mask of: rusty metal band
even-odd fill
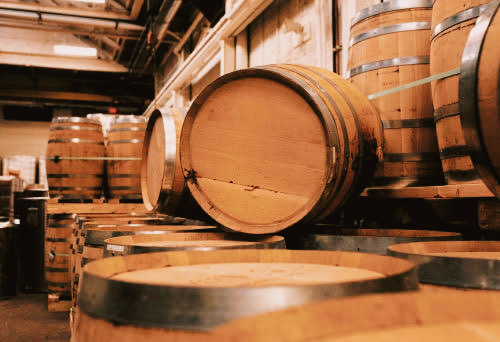
[[[135,174],[108,174],[108,178],[141,178],[141,175],[137,173]]]
[[[442,246],[445,242],[416,242],[413,243],[393,245],[388,248],[388,254],[397,257],[406,259],[415,263],[418,267],[419,282],[451,286],[469,288],[500,290],[500,260],[496,259],[482,259],[471,257],[459,258],[461,257],[428,255],[433,252],[440,253],[444,251],[437,246]],[[500,252],[500,241],[451,241],[445,243],[448,251],[481,252],[487,251]],[[427,251],[423,254],[418,254],[411,248],[421,246]]]
[[[436,110],[435,110],[433,115],[434,117],[434,122],[436,123],[441,120],[448,117],[456,116],[460,115],[460,112],[459,103],[453,103],[451,104],[445,105],[440,107]]]
[[[382,126],[383,124],[384,129],[391,129],[414,128],[425,128],[434,127],[434,120],[431,118],[425,118],[421,119],[414,119],[392,120],[386,120],[382,121]]]
[[[105,175],[101,174],[47,174],[47,178],[101,178]]]
[[[65,238],[56,238],[46,237],[45,240],[47,242],[70,242],[70,240]]]
[[[144,131],[147,129],[144,127],[121,127],[119,128],[113,128],[108,131],[108,133],[117,132],[137,131]]]
[[[439,154],[440,152],[440,158],[443,159],[457,158],[462,157],[466,157],[470,156],[470,150],[468,146],[466,145],[454,145],[456,146],[451,146],[440,149]]]
[[[476,170],[490,190],[495,194],[497,198],[500,198],[500,177],[489,156],[483,139],[478,105],[479,101],[478,90],[479,66],[483,45],[491,23],[498,12],[500,1],[494,0],[489,3],[479,17],[474,28],[470,32],[462,57],[461,66],[462,71],[459,81],[459,101],[461,116],[462,129],[470,154],[471,159]],[[497,101],[500,102],[500,83],[497,87]],[[500,103],[497,103],[497,115]],[[498,80],[499,84],[500,78],[497,73]]]
[[[315,79],[293,68],[286,68],[286,66],[279,66],[279,67],[289,72],[295,73],[304,78],[320,91],[324,95],[328,101],[332,106],[339,120],[339,125],[341,129],[344,140],[343,146],[345,147],[344,155],[347,159],[350,158],[349,136],[348,135],[346,126],[345,121],[338,106],[326,89],[319,84]],[[339,176],[336,167],[333,173],[331,179],[335,179],[338,184],[342,184],[348,172],[348,163],[343,163],[342,169]],[[340,187],[337,187],[332,195],[334,196],[339,191]],[[338,89],[336,89],[341,94],[343,93]],[[362,139],[358,136],[358,140]],[[338,151],[340,154],[340,148]]]
[[[439,159],[439,152],[416,152],[414,153],[384,153],[384,162],[416,162]]]
[[[364,9],[357,13],[352,20],[351,23],[352,26],[365,19],[381,14],[394,11],[404,10],[408,10],[421,8],[425,8],[432,9],[432,0],[391,0],[393,1],[383,2]]]
[[[74,126],[53,126],[48,130],[53,131],[65,130],[80,131],[93,131],[100,132],[102,135],[102,128],[98,127],[75,126]]]
[[[430,63],[430,56],[408,56],[406,57],[401,57],[383,60],[373,62],[361,65],[357,67],[353,68],[348,71],[347,78],[355,76],[359,74],[384,68],[409,65],[426,64]]]
[[[392,267],[391,275],[378,279],[330,284],[230,287],[224,288],[214,287],[164,286],[145,284],[139,284],[110,279],[104,270],[109,270],[109,266],[121,259],[132,258],[143,261],[147,268],[167,267],[163,256],[186,252],[161,252],[101,259],[88,264],[82,270],[78,300],[80,311],[97,318],[101,318],[116,324],[128,324],[149,327],[155,327],[205,331],[238,318],[253,316],[261,313],[299,306],[311,302],[336,297],[342,297],[367,293],[393,292],[416,290],[418,286],[414,266],[410,263],[384,256],[373,255],[369,257],[382,263],[378,258],[388,258],[383,261]],[[224,254],[226,262],[232,262],[231,251],[195,251],[187,253],[213,253]],[[366,268],[370,270],[378,269],[373,260]],[[254,250],[270,257],[272,251]],[[292,253],[298,255],[307,251],[283,251],[283,253]],[[321,251],[316,253],[350,253],[344,252]]]
[[[141,139],[126,139],[122,140],[108,141],[107,145],[122,144],[126,144],[131,143],[135,144],[137,143],[141,143],[144,141]]]
[[[431,36],[431,42],[437,36],[441,33],[450,28],[454,26],[469,20],[477,18],[484,9],[486,5],[480,5],[482,6],[473,7],[466,10],[460,12],[444,20],[440,23],[436,25],[432,31]]]
[[[335,229],[338,231],[333,231],[326,233],[322,233],[302,235],[293,242],[293,245],[287,242],[289,248],[304,250],[336,250],[357,252],[381,254],[386,254],[388,246],[395,244],[424,241],[438,241],[461,240],[461,234],[457,233],[421,230],[378,229],[375,230],[377,235],[372,235],[364,229]]]
[[[85,191],[86,190],[100,190],[103,188],[101,187],[70,187],[56,186],[52,186],[54,187],[50,187],[50,191],[54,191],[69,190]]]
[[[372,30],[367,31],[351,38],[349,42],[349,48],[356,44],[365,40],[369,39],[383,35],[394,33],[410,31],[423,30],[430,30],[431,26],[431,22],[408,22],[389,26],[379,27]]]
[[[49,144],[54,143],[78,143],[87,144],[104,145],[104,143],[103,141],[87,139],[71,138],[73,139],[52,139],[48,140],[48,142]]]
[[[47,272],[59,272],[63,273],[68,272],[68,268],[67,267],[65,268],[61,268],[47,267],[46,265],[45,270]]]
[[[131,190],[139,192],[141,191],[141,187],[123,186],[109,186],[109,189],[112,190]]]
[[[59,118],[54,118],[51,123],[87,123],[96,125],[101,126],[101,123],[97,120],[88,118],[76,117],[57,117]]]
[[[323,78],[327,82],[340,94],[348,106],[353,116],[357,131],[358,135],[359,156],[360,160],[364,160],[364,154],[366,146],[362,136],[363,136],[361,125],[358,114],[352,103],[350,98],[345,93],[332,79],[327,77],[322,73],[317,71],[311,70],[313,72],[319,77]],[[357,173],[356,171],[355,174],[354,183],[356,184],[361,176],[364,163],[360,162],[358,165]],[[350,187],[349,191],[342,201],[339,205],[340,206],[348,200],[355,189],[355,187]],[[383,135],[382,130],[381,124],[379,127],[381,135]],[[376,146],[376,148],[383,148],[380,146]],[[336,192],[332,195],[336,197]]]

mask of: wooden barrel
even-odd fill
[[[279,236],[258,236],[236,233],[218,233],[210,232],[204,233],[192,232],[180,233],[172,234],[158,234],[136,235],[125,236],[110,238],[105,240],[104,257],[165,251],[186,250],[203,250],[236,249],[265,248],[269,249],[276,248],[285,248],[285,241],[283,237]]]
[[[192,197],[185,183],[180,161],[179,142],[181,131],[186,113],[186,108],[164,108],[153,112],[148,121],[142,154],[141,183],[143,201],[147,210],[176,216],[193,218],[211,221],[211,217],[207,216]]]
[[[455,293],[447,295],[416,292],[406,292],[393,294],[377,294],[330,299],[287,309],[279,310],[229,322],[207,331],[170,330],[157,328],[145,328],[129,325],[118,326],[102,319],[81,313],[79,317],[77,332],[74,336],[75,341],[95,341],[98,337],[110,340],[129,340],[145,339],[152,341],[176,340],[217,342],[242,340],[243,335],[245,341],[274,342],[324,341],[332,338],[339,339],[347,335],[394,328],[415,327],[425,327],[437,324],[457,324],[461,321],[480,321],[486,323],[498,323],[500,316],[498,309],[500,302],[500,294]],[[408,341],[405,339],[398,339],[396,334],[382,341]],[[441,336],[436,340],[430,338],[425,341],[445,341],[451,340]],[[376,341],[370,338],[363,341]]]
[[[418,265],[419,282],[425,283],[466,288],[491,289],[500,290],[500,241],[434,241],[432,242],[418,242],[392,245],[388,249],[388,254],[394,256],[407,259]]]
[[[116,237],[131,235],[153,234],[166,233],[188,232],[197,231],[211,231],[217,228],[213,226],[184,225],[180,224],[176,225],[138,224],[116,225],[105,225],[86,228],[76,240],[76,244],[73,251],[75,256],[71,279],[72,283],[72,295],[73,307],[76,307],[76,299],[78,294],[79,282],[81,272],[81,268],[89,262],[103,258],[105,245],[105,240]]]
[[[468,183],[477,183],[481,181],[471,161],[469,148],[466,146],[460,118],[459,97],[459,76],[455,75],[431,82],[432,94],[432,99],[434,107],[434,117],[442,166],[446,180],[448,184]],[[431,57],[430,66],[432,75],[449,71],[460,67],[463,51],[470,31],[473,27],[480,12],[480,6],[485,4],[489,0],[459,0],[453,1],[435,0],[433,6],[431,44]]]
[[[461,72],[459,84],[459,97],[461,120],[466,143],[471,155],[472,163],[484,182],[497,198],[500,198],[500,153],[498,149],[500,145],[500,140],[498,132],[500,132],[499,89],[500,89],[498,56],[500,55],[500,48],[495,39],[500,35],[500,17],[498,13],[499,1],[491,1],[477,20],[477,24],[470,32],[462,57]]]
[[[395,0],[386,2],[380,2],[357,13],[353,19],[350,34],[348,65],[348,78],[364,95],[371,95],[430,76],[429,66],[431,13],[432,0]],[[438,150],[436,134],[434,126],[432,103],[429,83],[376,98],[370,101],[378,111],[384,128],[384,160],[377,170],[372,185],[397,187],[439,185],[444,183]]]
[[[382,254],[386,254],[388,246],[396,244],[423,241],[460,240],[462,234],[453,232],[422,230],[396,229],[357,229],[351,228],[335,229],[327,230],[318,228],[305,234],[292,236],[286,240],[288,248],[306,250],[336,250],[360,252]]]
[[[203,90],[190,107],[182,130],[180,143],[182,168],[193,197],[213,219],[232,230],[250,233],[274,233],[295,224],[305,224],[320,220],[343,205],[349,198],[359,193],[369,182],[381,151],[382,132],[379,119],[366,98],[353,86],[333,72],[313,67],[294,65],[270,65],[232,72],[219,78]]]
[[[360,11],[373,6],[379,4],[383,2],[383,0],[356,0],[356,12],[360,12]]]
[[[71,251],[71,241],[72,233],[75,227],[75,214],[48,214],[47,225],[45,235],[45,271],[49,293],[56,293],[63,297],[70,298],[71,286],[71,269],[70,265],[72,256]]]
[[[110,158],[135,158],[135,160],[107,160],[106,166],[109,194],[109,198],[136,199],[142,199],[141,192],[141,162],[143,143],[147,122],[145,117],[129,115],[121,115],[112,122],[107,135],[106,152],[106,156]]]
[[[413,265],[405,260],[384,256],[345,252],[272,250],[243,250],[218,251],[164,252],[122,256],[100,260],[85,266],[78,300],[79,312],[94,321],[89,325],[77,319],[74,338],[77,342],[85,340],[111,321],[116,325],[107,334],[119,333],[114,329],[134,335],[134,331],[149,331],[167,338],[171,328],[192,331],[208,330],[229,321],[262,313],[301,305],[323,299],[373,292],[415,290],[416,282]],[[92,299],[97,293],[100,299],[96,301]],[[128,288],[128,294],[124,296],[124,288]],[[125,308],[135,307],[134,311]]]
[[[54,198],[75,198],[80,199],[99,198],[101,194],[104,169],[104,160],[100,159],[104,157],[104,138],[100,122],[91,119],[74,117],[59,117],[52,120],[46,154],[46,167],[50,196]]]

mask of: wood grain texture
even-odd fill
[[[391,160],[388,156],[378,168],[373,182],[374,186],[385,186],[397,188],[412,186],[435,185],[443,184],[443,177],[439,159],[436,132],[432,123],[433,113],[430,86],[425,84],[372,100],[372,104],[378,111],[384,125],[384,154],[395,156],[402,159]],[[416,58],[428,57],[430,52],[429,29],[413,29],[404,31],[379,35],[358,42],[349,47],[348,58],[348,70],[371,63],[399,58],[418,57]],[[352,75],[349,80],[365,95],[373,94],[430,76],[429,65],[421,62],[416,64],[385,67]],[[422,23],[431,23],[431,8],[412,8],[404,10],[386,12],[374,15],[351,26],[351,39],[370,31],[403,24]],[[408,127],[400,127],[396,125],[406,120],[421,120],[418,124]],[[366,6],[367,1],[360,1],[357,6]],[[390,123],[397,123],[393,128]]]
[[[475,320],[483,322],[500,322],[500,294],[496,291],[455,291],[445,287],[438,290],[424,290],[410,293],[366,295],[347,298],[340,298],[323,301],[285,310],[281,310],[227,323],[207,332],[200,332],[141,327],[126,325],[117,326],[109,322],[79,312],[76,333],[73,337],[75,341],[106,341],[118,339],[122,341],[135,341],[139,338],[146,338],[152,341],[240,341],[244,335],[246,341],[315,341],[324,338],[338,338],[349,334],[402,327],[424,327],[436,324],[451,324],[463,320]]]
[[[147,123],[145,119],[141,117],[135,117],[128,122],[122,118],[119,118],[110,124],[110,128],[107,137],[106,152],[106,156],[112,158],[142,158],[143,142]],[[109,193],[110,198],[141,198],[141,160],[107,160],[106,165]]]
[[[50,196],[54,198],[99,198],[101,194],[104,169],[104,160],[64,160],[56,161],[47,159],[46,164],[47,174]],[[62,157],[104,157],[104,138],[101,126],[98,121],[91,122],[88,118],[89,122],[52,122],[49,134],[46,155],[46,159],[57,156]],[[58,143],[57,140],[63,140]]]
[[[341,206],[348,197],[367,182],[377,160],[376,151],[381,139],[380,121],[366,99],[353,87],[334,73],[318,68],[294,65],[278,65],[238,71],[219,78],[200,94],[189,110],[181,135],[181,163],[191,192],[202,208],[214,219],[228,228],[249,233],[273,233],[296,223],[317,220]]]
[[[459,114],[459,110],[451,110],[458,114],[439,119],[439,111],[447,106],[452,106],[458,103],[459,75],[431,82],[432,99],[436,118],[436,129],[443,171],[448,184],[467,183],[482,183],[474,167],[468,151],[463,151],[455,156],[448,157],[443,151],[456,149],[466,146]],[[430,69],[432,75],[460,67],[463,51],[470,31],[476,23],[476,17],[451,27],[437,35],[431,42],[430,54],[431,58]],[[433,5],[432,24],[433,28],[446,19],[462,11],[487,3],[487,0],[468,0],[452,1],[436,0]]]

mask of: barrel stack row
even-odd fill
[[[54,118],[51,124],[46,154],[47,159],[46,164],[48,184],[51,198],[78,199],[86,199],[99,198],[104,195],[108,198],[116,198],[128,200],[141,200],[140,178],[141,156],[146,124],[145,118],[139,116],[125,115],[120,115],[111,122],[108,130],[104,131],[100,121],[92,118],[64,117]]]

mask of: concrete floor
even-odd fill
[[[13,341],[69,341],[70,337],[69,317],[69,313],[65,312],[47,312],[47,294],[25,294],[21,293],[16,297],[8,299],[0,300],[0,341],[10,342]]]

